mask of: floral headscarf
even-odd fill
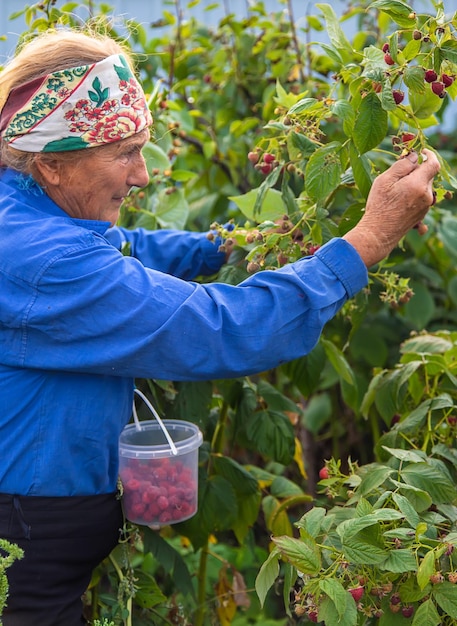
[[[68,151],[97,146],[117,141],[132,136],[152,124],[152,119],[142,88],[131,71],[124,56],[116,54],[96,63],[57,71],[29,82],[11,91],[0,115],[0,137],[11,146],[24,152],[41,152]]]

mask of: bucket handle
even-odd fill
[[[162,420],[159,416],[154,408],[147,398],[141,391],[134,387],[134,392],[143,400],[150,410],[158,422],[170,446],[173,455],[178,455],[178,451],[165,425]],[[135,424],[137,430],[141,430],[141,424],[138,418],[135,405],[135,402],[133,402],[133,415]]]

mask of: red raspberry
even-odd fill
[[[393,593],[390,599],[390,603],[393,605],[397,605],[400,604],[401,600],[400,595],[397,593]]]
[[[136,503],[138,504],[134,504],[131,508],[131,515],[136,518],[142,517],[146,509],[145,505],[142,503]]]
[[[149,504],[149,508],[148,510],[151,517],[151,519],[155,519],[160,514],[161,510],[156,502]]]
[[[133,478],[129,480],[125,486],[128,490],[132,491],[136,491],[139,489],[140,485],[140,481],[136,479]]]
[[[349,589],[350,594],[351,594],[357,604],[360,601],[364,593],[364,587],[362,586],[357,586],[359,587]]]
[[[395,103],[398,105],[404,100],[404,92],[399,90],[393,90],[392,93]]]
[[[164,523],[169,523],[172,519],[172,517],[169,511],[164,511],[160,514],[159,518],[159,522]]]
[[[163,511],[168,508],[169,503],[168,498],[167,498],[164,496],[160,496],[157,501],[157,504],[160,510],[161,509]]]
[[[405,143],[406,143],[415,139],[416,138],[415,134],[407,132],[406,132],[402,134],[402,142]]]
[[[263,161],[268,164],[272,163],[275,159],[275,157],[273,154],[269,153],[265,153],[263,156]]]
[[[384,60],[386,64],[390,65],[394,65],[395,62],[389,52],[384,55]]]
[[[319,478],[322,480],[329,478],[329,471],[327,467],[324,467],[320,469],[319,474]]]
[[[434,70],[428,69],[430,70],[426,70],[424,76],[424,80],[429,83],[431,83],[437,80],[437,74]]]
[[[414,607],[410,605],[402,607],[401,611],[403,616],[406,618],[408,618],[412,616],[414,612]]]
[[[445,84],[439,81],[435,81],[431,83],[431,88],[434,94],[440,97],[444,97],[445,91]]]
[[[272,168],[271,164],[267,163],[266,163],[260,167],[260,171],[265,175],[269,174],[271,172]]]
[[[318,613],[315,611],[311,611],[308,613],[308,617],[311,622],[316,623],[318,622]]]
[[[448,75],[443,73],[441,76],[441,80],[445,86],[445,87],[449,87],[453,84],[454,80],[454,77]]]
[[[389,44],[386,41],[382,47],[382,51],[385,53],[389,52],[390,48]]]

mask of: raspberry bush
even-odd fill
[[[87,15],[96,27],[127,40],[138,55],[138,66],[154,118],[154,140],[145,147],[150,184],[127,199],[120,221],[124,227],[207,229],[210,240],[220,236],[230,262],[212,279],[234,284],[253,272],[276,268],[314,252],[331,237],[344,234],[360,217],[374,177],[407,151],[436,150],[443,166],[436,184],[436,202],[423,224],[418,224],[388,260],[371,269],[369,288],[348,304],[326,328],[318,346],[308,356],[256,377],[194,384],[147,380],[138,383],[163,416],[194,421],[205,434],[200,452],[198,510],[190,519],[154,531],[147,525],[161,514],[173,515],[183,505],[158,482],[153,484],[134,503],[144,524],[127,524],[128,538],[95,573],[86,598],[89,619],[140,626],[155,623],[283,626],[325,620],[325,624],[456,624],[454,593],[457,567],[455,561],[455,365],[457,223],[451,202],[455,187],[455,138],[439,129],[445,110],[457,94],[457,44],[454,15],[447,15],[441,2],[430,2],[430,12],[418,13],[403,0],[356,1],[339,18],[329,4],[315,4],[308,15],[295,15],[291,3],[280,0],[271,14],[260,1],[249,5],[242,16],[230,12],[230,2],[224,2],[225,15],[212,27],[198,22],[178,0],[168,3],[160,19],[149,25],[113,18],[109,6],[88,0],[66,4],[47,0],[23,8],[29,35],[54,25],[84,26]],[[352,40],[347,36],[346,20],[357,23]]]

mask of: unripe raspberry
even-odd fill
[[[443,582],[444,582],[444,576],[440,573],[442,572],[438,572],[436,573],[431,575],[430,578],[430,582],[433,584],[439,584]]]
[[[430,70],[426,70],[424,76],[424,80],[429,83],[431,83],[437,80],[437,74],[434,70],[428,69]]]
[[[404,99],[404,92],[399,90],[393,90],[392,94],[395,102],[398,106]]]
[[[422,34],[419,30],[415,30],[413,33],[413,39],[416,40],[421,40],[422,38]]]
[[[258,162],[259,158],[259,153],[254,151],[250,151],[248,154],[248,160],[254,165]]]
[[[260,270],[260,265],[256,262],[255,262],[252,261],[247,264],[247,269],[248,273],[254,273]]]

